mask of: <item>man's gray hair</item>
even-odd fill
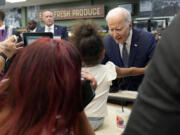
[[[42,14],[44,17],[44,13],[47,12],[51,12],[54,17],[53,12],[52,10],[46,10],[48,9],[44,10],[43,9]]]
[[[119,17],[120,15],[124,14],[125,20],[128,24],[129,23],[133,20],[131,20],[131,16],[130,12],[126,9],[121,7],[117,7],[112,9],[111,9],[106,16],[106,20],[108,23],[108,20],[115,17]]]

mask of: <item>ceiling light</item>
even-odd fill
[[[6,0],[6,2],[15,3],[21,2],[25,2],[27,0]]]

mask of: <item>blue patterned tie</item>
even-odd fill
[[[51,27],[48,27],[48,32],[51,32]]]
[[[128,67],[128,58],[129,58],[126,46],[126,43],[123,44],[122,54],[122,58],[124,65],[124,67]]]

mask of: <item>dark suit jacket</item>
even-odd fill
[[[132,34],[132,39],[130,49],[129,59],[129,63],[128,66],[131,67],[145,67],[151,58],[153,54],[155,48],[156,42],[153,34],[141,30],[137,30],[133,29]],[[111,61],[116,65],[120,67],[124,67],[123,61],[122,61],[120,53],[119,46],[109,34],[106,37],[105,35],[104,42],[106,51],[105,56],[102,63],[106,63],[107,61]],[[139,75],[141,76],[136,76],[123,78],[121,82],[115,89],[137,90],[137,89],[143,78],[143,75]]]
[[[68,40],[68,35],[67,28],[63,26],[58,25],[54,25],[54,36],[60,36],[62,40],[63,39]],[[42,28],[37,28],[36,32],[44,32],[45,31],[45,27],[40,27]]]
[[[180,15],[177,15],[176,19],[172,22],[170,26],[163,32],[162,37],[159,41],[156,49],[152,59],[148,66],[145,76],[141,85],[139,89],[139,93],[136,101],[133,107],[132,113],[131,115],[125,131],[123,135],[180,135],[180,127],[179,129],[180,121],[180,70],[179,72],[180,66],[180,36],[179,38],[180,32]]]

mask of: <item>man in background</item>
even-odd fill
[[[105,50],[105,56],[102,63],[106,63],[107,61],[111,61],[116,65],[120,67],[137,67],[141,68],[146,67],[153,54],[154,49],[156,44],[156,41],[153,34],[151,33],[140,30],[136,30],[132,28],[132,23],[131,16],[128,10],[118,7],[109,11],[106,17],[106,19],[109,29],[109,34],[104,38]],[[110,92],[116,92],[119,90],[131,90],[136,91],[138,88],[143,78],[143,75],[141,75],[137,76],[125,77],[119,80],[115,80],[110,90]]]
[[[48,10],[47,10],[43,12],[43,20],[45,24],[45,26],[41,28],[37,29],[36,33],[37,32],[52,32],[54,36],[55,37],[63,39],[68,40],[68,35],[67,28],[63,26],[57,25],[54,24],[54,19],[53,12]]]
[[[163,28],[160,26],[158,26],[157,31],[159,37],[157,38],[161,39],[162,33],[163,32]]]
[[[2,11],[0,11],[0,41],[4,41],[6,39],[7,35],[7,31],[5,26],[3,22],[5,17],[5,13]]]
[[[27,31],[30,32],[36,32],[37,28],[37,22],[34,20],[30,20],[28,23]]]

